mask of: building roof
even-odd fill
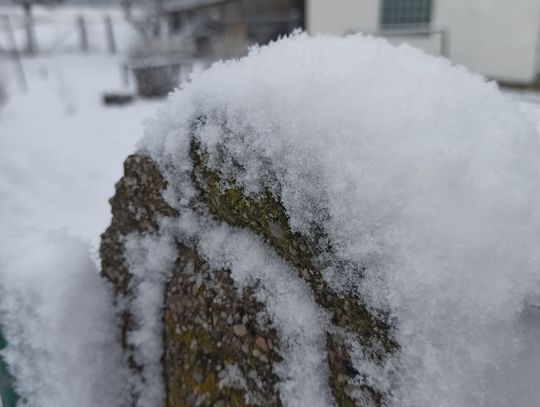
[[[162,7],[163,12],[167,13],[172,12],[184,12],[207,8],[234,1],[238,0],[165,0]]]

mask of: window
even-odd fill
[[[399,28],[411,26],[422,26],[429,25],[431,20],[432,0],[382,0],[381,16],[381,20],[380,20],[382,28]]]

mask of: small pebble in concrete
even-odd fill
[[[261,336],[258,336],[255,340],[255,346],[264,352],[268,352],[269,348],[267,342],[265,338]]]
[[[242,324],[237,324],[233,326],[233,331],[236,336],[241,337],[245,336],[247,334],[247,330],[245,326]]]

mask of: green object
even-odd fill
[[[13,379],[8,370],[8,366],[0,355],[0,407],[15,407],[17,403],[18,397],[14,389]],[[0,327],[0,351],[4,349],[8,345],[4,337]]]

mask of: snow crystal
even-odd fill
[[[21,397],[20,406],[37,407],[63,407],[124,406],[127,399],[126,374],[112,302],[111,292],[97,272],[86,243],[58,232],[43,233],[35,232],[13,236],[0,242],[0,325],[9,345],[1,352],[16,380],[16,388]]]
[[[382,40],[357,35],[344,38],[298,35],[251,51],[246,59],[216,64],[210,70],[196,75],[171,97],[169,104],[149,126],[139,149],[153,157],[164,170],[170,186],[165,196],[172,205],[187,211],[187,204],[195,192],[190,182],[189,145],[192,133],[209,156],[209,162],[227,179],[232,175],[249,194],[257,195],[265,187],[281,198],[293,229],[311,238],[315,226],[324,228],[333,252],[323,255],[325,280],[337,291],[354,292],[363,298],[374,312],[385,312],[394,321],[393,334],[401,347],[384,368],[360,370],[371,382],[389,390],[391,406],[529,406],[540,398],[538,386],[525,384],[540,381],[540,367],[530,358],[539,354],[538,338],[540,279],[540,147],[537,133],[512,101],[498,91],[497,87],[441,58],[429,57],[407,46],[393,47]],[[307,292],[298,297],[303,307],[300,313],[288,302],[272,303],[284,282],[302,289],[287,266],[263,249],[253,236],[196,221],[191,227],[210,263],[230,267],[237,283],[266,278],[268,294],[264,297],[287,344],[294,345],[304,316],[322,322]],[[307,330],[309,340],[300,357],[283,363],[280,377],[294,377],[305,363],[319,363],[320,336],[325,325],[319,322]],[[311,383],[302,383],[322,398],[308,401],[314,404],[333,404],[323,398],[330,393],[322,375],[310,374]],[[303,387],[289,388],[286,380],[280,384],[285,406],[304,405],[293,391],[303,392]],[[362,349],[355,349],[355,366],[365,366]],[[254,275],[251,269],[267,270]]]
[[[229,387],[241,390],[246,390],[248,389],[246,381],[240,369],[235,363],[231,365],[226,365],[223,370],[219,372],[218,376],[219,378],[219,382],[218,384],[220,388]]]

